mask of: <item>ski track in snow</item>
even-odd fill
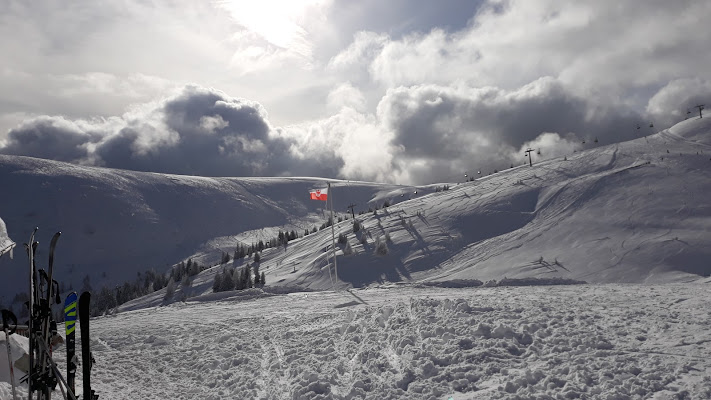
[[[711,313],[706,309],[711,297],[707,286],[699,284],[669,285],[599,285],[448,289],[405,287],[374,288],[365,290],[284,295],[244,301],[182,303],[92,319],[93,351],[97,361],[92,374],[95,389],[103,399],[161,398],[166,399],[450,399],[579,398],[622,399],[711,398]],[[0,398],[11,399],[9,384],[1,383]],[[82,388],[79,373],[77,387]]]

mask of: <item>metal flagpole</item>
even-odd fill
[[[331,186],[329,181],[328,186],[328,195],[327,199],[331,201],[331,208],[330,212],[331,220],[332,240],[333,256],[335,272],[336,282],[338,281],[337,264],[336,256],[335,241],[335,227],[334,229],[335,221],[333,215],[333,194],[331,190]]]

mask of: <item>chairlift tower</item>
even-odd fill
[[[525,156],[527,156],[529,159],[529,164],[532,168],[532,155],[530,153],[535,151],[534,149],[530,148],[529,148],[524,152],[526,153]]]
[[[701,104],[696,106],[695,107],[699,109],[699,113],[701,119],[702,117],[702,110],[704,109],[705,105]]]

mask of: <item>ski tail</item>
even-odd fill
[[[88,292],[84,292],[79,296],[78,306],[81,335],[83,381],[84,399],[87,400],[95,400],[99,398],[91,388],[91,381],[90,383],[91,371],[94,361],[90,346],[90,302],[91,294]]]

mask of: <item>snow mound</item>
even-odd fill
[[[6,253],[11,252],[15,244],[8,236],[7,229],[4,221],[0,217],[0,256]],[[11,254],[12,257],[12,253]]]

